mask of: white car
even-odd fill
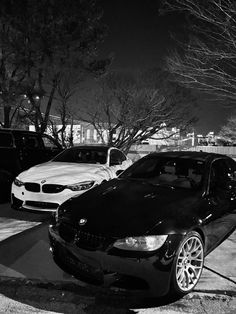
[[[15,179],[12,185],[11,202],[12,208],[17,209],[23,209],[45,211],[56,211],[60,204],[72,197],[77,196],[83,193],[97,185],[114,178],[121,172],[131,165],[132,161],[125,156],[119,149],[112,147],[95,145],[97,146],[79,146],[71,148],[65,150],[50,161],[42,164],[37,165],[19,174]]]

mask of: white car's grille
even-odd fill
[[[36,183],[34,183],[26,182],[24,185],[26,190],[32,192],[40,192],[40,184]]]
[[[45,184],[43,185],[42,186],[42,192],[45,193],[59,193],[65,189],[65,187],[64,185],[54,184]],[[31,182],[26,182],[24,185],[26,190],[32,192],[39,192],[41,191],[40,184]]]
[[[59,205],[60,204],[50,202],[46,202],[32,201],[26,201],[25,204],[26,206],[30,206],[35,208],[44,209],[57,209]]]
[[[61,185],[53,184],[44,184],[42,187],[42,192],[47,193],[59,193],[65,189],[65,186]]]

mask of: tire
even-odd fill
[[[12,182],[14,178],[14,176],[9,172],[5,170],[1,169],[0,170],[0,202],[8,201],[10,200],[11,186]]]
[[[180,244],[175,257],[172,269],[171,278],[171,282],[170,291],[171,295],[183,296],[187,294],[192,291],[197,284],[200,278],[202,271],[204,263],[204,244],[200,235],[196,232],[192,231],[184,238]]]

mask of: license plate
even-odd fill
[[[79,261],[74,258],[70,256],[67,256],[65,259],[68,264],[69,264],[77,269],[87,273],[91,273],[92,271],[91,267],[88,265]]]
[[[58,251],[59,258],[68,266],[72,266],[71,267],[75,273],[79,273],[82,275],[83,273],[87,277],[92,279],[92,278],[100,282],[103,282],[103,272],[98,268],[93,267],[87,264],[82,262],[75,257],[69,252],[64,248],[60,247]]]

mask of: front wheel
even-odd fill
[[[202,271],[204,263],[204,245],[201,236],[196,232],[190,232],[184,239],[181,243],[178,249],[174,262],[171,279],[171,292],[178,295],[182,296],[192,291],[198,282],[200,278]]]

